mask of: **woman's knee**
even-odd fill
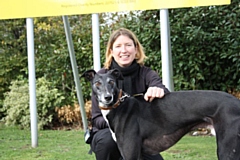
[[[114,141],[108,128],[102,130],[100,130],[94,135],[91,146],[92,146],[92,150],[94,151],[95,150],[99,150],[100,147],[101,149],[102,150],[106,150],[104,149],[111,150],[117,148],[117,145],[115,141]]]
[[[109,129],[105,130],[104,129],[99,131],[94,135],[91,145],[91,148],[92,150],[95,154],[97,160],[119,160],[119,159],[121,156],[116,143],[112,138]]]

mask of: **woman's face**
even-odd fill
[[[137,51],[134,45],[133,40],[129,38],[130,37],[124,35],[120,35],[115,41],[111,50],[111,53],[113,57],[120,67],[125,67],[130,66],[133,61],[135,58]]]

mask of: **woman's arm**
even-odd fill
[[[144,97],[146,101],[150,101],[150,102],[155,98],[160,98],[164,97],[165,94],[170,92],[169,91],[165,86],[165,85],[162,84],[162,80],[159,76],[157,72],[154,71],[149,68],[148,69],[147,71],[146,69],[146,82],[148,86],[147,92],[145,93]]]
[[[98,105],[98,102],[95,96],[92,95],[92,119],[93,127],[96,127],[97,129],[97,130],[105,128],[109,127],[108,126],[102,115],[101,111]]]

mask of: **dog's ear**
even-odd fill
[[[114,69],[107,72],[109,73],[120,80],[123,80],[123,77],[121,71],[117,69]]]
[[[96,73],[95,70],[91,69],[92,70],[88,70],[83,73],[80,78],[84,77],[86,80],[91,81],[92,81]]]

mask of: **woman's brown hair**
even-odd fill
[[[147,57],[144,52],[144,50],[142,46],[136,36],[133,32],[129,30],[124,28],[120,28],[112,33],[108,41],[107,48],[105,55],[105,60],[104,67],[108,70],[112,62],[112,56],[111,51],[113,48],[113,44],[120,35],[122,35],[126,36],[131,39],[132,39],[133,42],[135,47],[136,47],[137,53],[135,58],[138,64],[140,64],[142,66],[144,63],[144,61]]]

